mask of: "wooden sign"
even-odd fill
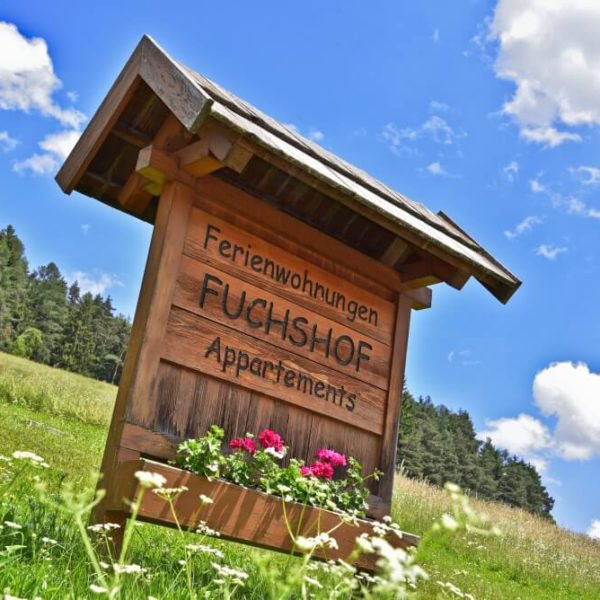
[[[308,245],[299,241],[308,227],[228,185],[207,178],[203,194],[180,183],[168,184],[161,197],[127,359],[102,468],[109,493],[96,518],[124,518],[122,498],[132,496],[134,483],[126,466],[145,458],[162,461],[173,459],[178,442],[204,435],[211,425],[218,424],[229,438],[269,428],[279,431],[289,446],[289,455],[311,462],[317,449],[328,446],[360,460],[367,474],[378,468],[385,473],[381,481],[372,483],[370,502],[372,516],[389,513],[394,471],[397,427],[411,300],[389,289],[383,295],[349,264],[330,259],[338,242],[312,229]],[[224,192],[244,209],[232,211],[220,201]]]

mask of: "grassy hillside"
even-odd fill
[[[486,513],[504,534],[499,537],[464,533],[444,534],[430,532],[431,524],[451,508],[447,492],[398,476],[392,514],[404,529],[424,536],[416,561],[431,575],[429,581],[417,587],[416,598],[462,597],[439,584],[448,582],[476,598],[503,599],[600,599],[600,544],[584,536],[572,534],[522,511],[495,504],[471,500],[475,510]],[[28,450],[43,456],[51,466],[46,476],[56,490],[72,484],[77,491],[91,484],[100,460],[116,388],[98,382],[0,353],[0,455],[10,456],[14,450]],[[7,492],[0,479],[0,521],[18,522],[23,529],[0,528],[0,585],[0,590],[24,598],[89,597],[89,585],[95,580],[71,515],[34,500],[31,479],[23,478]],[[143,524],[134,531],[131,561],[147,568],[150,575],[124,580],[121,596],[131,598],[184,598],[189,596],[179,560],[185,555],[184,546],[193,536],[181,537],[175,532]],[[278,597],[275,582],[280,573],[289,573],[291,565],[287,557],[216,540],[214,546],[224,551],[226,563],[250,574],[246,587],[234,597]],[[215,578],[210,556],[198,557],[195,567],[199,574],[194,582],[198,593]],[[323,575],[328,597],[350,597],[346,591],[333,592],[335,575]],[[42,534],[59,543],[49,548],[39,541]],[[314,588],[311,596],[326,593]],[[218,593],[226,596],[227,586]],[[287,598],[300,593],[290,591]]]

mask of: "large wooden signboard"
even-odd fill
[[[233,187],[208,177],[202,191],[175,182],[167,185],[161,197],[127,359],[102,467],[105,478],[101,485],[110,491],[96,518],[119,517],[122,497],[129,495],[134,484],[121,465],[143,458],[165,461],[172,458],[178,441],[204,435],[213,423],[223,427],[228,438],[269,427],[281,433],[289,446],[289,455],[311,461],[317,449],[328,446],[360,460],[367,474],[378,468],[384,472],[381,482],[373,482],[370,501],[372,515],[388,514],[393,480],[398,418],[411,299],[373,283],[353,268],[353,260],[362,260],[356,252]],[[339,262],[329,258],[338,246],[341,253]]]

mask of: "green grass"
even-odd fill
[[[486,513],[503,532],[501,537],[466,534],[427,534],[433,522],[451,507],[447,493],[423,483],[397,477],[392,515],[405,530],[424,536],[418,555],[418,561],[430,575],[430,580],[418,588],[416,598],[459,597],[443,593],[438,581],[450,582],[476,598],[497,599],[600,599],[600,543],[581,535],[576,535],[521,511],[497,504],[472,500],[475,510]],[[30,450],[44,457],[52,467],[49,474],[53,495],[70,484],[79,490],[91,487],[100,461],[116,387],[0,353],[0,455],[9,455],[16,450]],[[81,540],[70,516],[36,500],[29,473],[13,486],[0,507],[0,521],[13,520],[23,525],[23,530],[15,532],[6,527],[0,531],[0,590],[24,598],[90,598],[89,584],[94,581]],[[129,576],[122,589],[123,598],[189,598],[179,560],[183,558],[185,541],[177,532],[145,524],[135,529],[130,560],[149,569],[151,580]],[[299,564],[299,560],[222,541],[213,544],[225,552],[225,563],[250,573],[248,585],[237,597],[258,598],[275,597],[274,585]],[[210,557],[201,556],[195,559],[196,588],[215,580]],[[48,550],[40,540],[43,534],[60,542],[60,546]],[[15,544],[27,546],[8,556],[3,547]],[[293,590],[288,597],[297,597],[298,591]],[[327,582],[328,575],[319,578]]]

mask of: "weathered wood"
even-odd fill
[[[217,531],[226,539],[243,540],[257,546],[285,552],[297,551],[285,521],[286,516],[296,535],[311,537],[330,530],[338,545],[338,550],[318,550],[314,557],[325,560],[341,558],[347,560],[355,549],[356,538],[362,534],[373,535],[374,523],[360,518],[355,525],[344,524],[339,515],[330,511],[289,502],[285,504],[285,517],[282,499],[251,489],[239,487],[220,480],[211,481],[188,472],[152,461],[142,460],[139,464],[143,470],[160,474],[167,479],[166,487],[188,487],[187,491],[180,493],[173,503],[177,519],[183,528],[194,531],[203,520],[208,527]],[[168,503],[150,490],[143,497],[139,514],[141,520],[176,526],[176,522]],[[394,547],[406,548],[418,544],[418,537],[403,532],[401,537],[391,533],[387,539]],[[354,563],[361,569],[375,570],[375,556],[364,555]],[[201,494],[213,499],[213,504],[202,505],[199,499]],[[126,506],[122,504],[115,507],[126,511]],[[126,467],[126,478],[132,469]]]
[[[285,249],[247,231],[197,209],[193,209],[184,250],[185,254],[212,266],[232,274],[241,279],[323,315],[345,326],[374,338],[387,345],[391,344],[394,319],[394,304],[362,289],[359,282],[349,282],[345,272],[335,275],[339,270],[326,271],[322,266],[328,267],[330,262],[321,260],[313,253],[310,257],[319,261],[314,265],[304,259],[302,246],[290,240],[285,241],[280,237],[269,236],[274,242],[284,244]],[[263,257],[265,266],[269,260],[273,265],[271,278],[271,268],[262,273],[252,267],[252,256]],[[286,274],[281,270],[286,268],[289,273],[296,273],[303,279],[298,287],[292,287],[292,275],[288,277],[287,285],[282,282]],[[252,254],[243,254],[235,249],[235,245],[245,251],[250,249]],[[348,307],[351,301],[353,309],[357,307],[357,314],[353,316]],[[339,301],[331,305],[326,299],[334,300],[334,291]],[[249,256],[249,265],[245,264],[245,258]]]
[[[320,363],[355,378],[372,384],[387,390],[389,371],[390,347],[370,337],[359,335],[352,329],[327,318],[316,312],[305,310],[281,297],[247,283],[198,261],[183,256],[173,301],[174,305],[207,318],[217,323],[224,322],[231,327],[283,349]],[[312,326],[316,328],[314,334],[315,339],[326,340],[330,335],[332,351],[326,351],[324,342],[311,344],[310,339],[313,335]],[[213,285],[207,289],[222,296],[226,287],[227,299],[210,294],[203,294],[203,285],[207,280]],[[308,325],[299,332],[293,329],[294,320],[301,320]],[[365,344],[366,359],[359,361],[358,344]],[[250,321],[245,316],[251,302],[258,299],[262,302],[252,308]],[[256,327],[256,323],[269,323],[270,318],[276,325]],[[337,358],[335,340],[342,340],[337,347],[342,361]],[[306,342],[300,345],[303,340],[301,334],[305,336]],[[214,283],[218,280],[223,282],[218,286]],[[280,325],[287,319],[289,325]],[[203,297],[203,306],[198,302]],[[238,312],[239,316],[233,319]]]
[[[159,208],[165,221],[165,232],[160,255],[157,259],[156,274],[143,336],[143,344],[137,362],[136,376],[130,387],[130,398],[128,404],[128,414],[135,414],[141,423],[150,422],[152,416],[148,414],[147,398],[151,395],[158,365],[169,312],[186,231],[192,204],[192,195],[189,190],[180,184],[175,183],[168,186],[162,196]]]
[[[283,401],[302,406],[319,413],[332,415],[337,419],[376,433],[382,433],[384,420],[385,392],[381,390],[284,350],[280,350],[265,342],[252,338],[232,329],[174,307],[170,314],[161,355],[170,362],[211,375],[278,398]],[[248,360],[245,369],[237,369],[243,353]],[[132,415],[140,425],[145,422],[136,410]],[[225,368],[226,356],[236,361]]]
[[[386,417],[385,428],[383,433],[380,463],[380,468],[384,473],[377,492],[382,501],[373,510],[382,511],[377,516],[382,517],[390,511],[396,465],[396,456],[398,437],[398,431],[402,401],[402,397],[410,318],[411,300],[401,294],[398,299],[392,355],[390,369],[390,377],[386,410]]]

